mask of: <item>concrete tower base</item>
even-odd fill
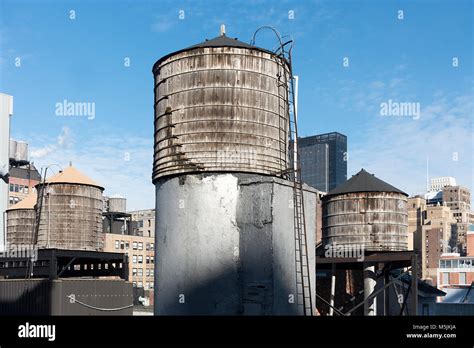
[[[155,315],[300,315],[296,302],[296,280],[293,195],[292,183],[278,178],[251,174],[191,174],[163,179],[156,184]],[[315,285],[315,240],[317,191],[305,185],[304,197],[309,259],[311,267],[313,308]]]

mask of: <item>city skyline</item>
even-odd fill
[[[473,106],[471,32],[472,11],[469,1],[459,1],[455,7],[442,2],[408,1],[376,3],[369,1],[355,3],[319,1],[276,4],[266,1],[251,1],[244,7],[235,2],[224,5],[218,2],[203,6],[192,3],[152,2],[120,3],[112,7],[108,1],[98,4],[91,2],[45,3],[2,1],[0,15],[0,91],[14,96],[14,115],[12,119],[12,138],[29,142],[32,159],[38,167],[56,162],[65,167],[70,161],[106,186],[106,195],[120,194],[126,197],[132,210],[154,207],[154,188],[151,182],[153,143],[153,79],[151,68],[155,61],[167,54],[217,36],[220,24],[226,24],[228,35],[249,43],[255,30],[262,25],[273,25],[284,34],[292,34],[295,40],[294,73],[299,76],[299,132],[302,137],[335,131],[348,135],[348,179],[362,168],[412,195],[423,193],[426,188],[426,159],[429,158],[430,177],[454,176],[458,184],[472,189],[472,112]],[[67,113],[68,103],[88,103],[82,114],[74,116]],[[275,42],[267,32],[257,38],[256,45],[272,49]]]

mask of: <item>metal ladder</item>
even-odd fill
[[[281,130],[282,115],[289,120],[288,128],[289,134],[280,134],[279,138],[280,144],[280,153],[284,164],[288,159],[291,161],[290,166],[282,171],[274,174],[292,181],[293,186],[294,229],[295,251],[296,285],[296,302],[299,314],[313,316],[313,302],[311,288],[310,268],[306,233],[303,190],[302,186],[300,164],[297,146],[292,145],[298,140],[297,123],[297,118],[295,104],[294,79],[292,72],[292,63],[291,54],[293,46],[293,39],[283,42],[281,36],[277,30],[268,26],[263,26],[256,30],[250,43],[254,46],[257,33],[263,29],[269,29],[275,33],[279,43],[277,48],[274,52],[277,64],[282,66],[282,72],[278,71],[278,86],[279,104],[278,111],[280,119],[279,124]],[[283,87],[283,102],[280,93],[281,87]],[[288,139],[291,147],[288,150]],[[286,66],[285,60],[288,64],[288,70]],[[284,103],[288,99],[288,104]]]
[[[47,168],[46,168],[43,175],[40,174],[41,179],[40,185],[38,185],[37,200],[37,205],[35,215],[35,223],[33,229],[33,233],[31,243],[33,247],[36,247],[38,240],[39,227],[40,223],[42,207],[43,203],[44,192],[46,184],[46,178]],[[25,278],[30,279],[33,273],[34,262],[28,257],[27,264],[27,273]]]
[[[294,228],[295,242],[295,260],[297,280],[296,284],[298,312],[307,316],[313,316],[313,303],[311,289],[310,268],[307,241],[307,236],[305,223],[304,200],[301,176],[301,169],[297,143],[298,138],[297,125],[297,118],[294,100],[295,96],[294,91],[294,80],[291,71],[291,62],[290,65],[290,75],[288,99],[290,110],[289,126],[290,140],[290,159],[296,163],[292,177],[293,185]]]

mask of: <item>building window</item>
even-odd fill
[[[151,256],[150,259],[150,263],[154,263],[154,256]]]
[[[138,250],[143,250],[143,244],[144,243],[140,242],[138,244]]]
[[[125,249],[128,250],[129,250],[129,242],[125,242]]]
[[[150,275],[150,269],[146,269],[146,276],[149,277]]]
[[[154,243],[150,243],[150,250],[154,250]]]
[[[143,275],[143,269],[142,268],[138,268],[137,276],[140,277],[144,276]]]
[[[133,255],[132,260],[133,258],[133,263],[137,263],[137,255]]]
[[[16,186],[14,188],[14,192],[19,192],[19,185],[17,184],[13,185]]]
[[[149,264],[150,262],[150,258],[147,254],[146,259],[146,264]]]
[[[117,239],[115,242],[115,249],[119,249],[119,243],[120,243]]]
[[[9,200],[10,205],[13,205],[14,203],[13,197],[10,197]]]
[[[141,288],[143,287],[143,282],[139,281],[137,285],[140,289]]]
[[[14,184],[10,184],[10,192],[14,192]]]
[[[144,256],[140,255],[138,257],[138,263],[141,264],[143,263],[143,257]]]
[[[444,272],[443,275],[443,284],[441,285],[449,285],[449,274],[448,272]]]
[[[135,287],[137,286],[137,282],[135,281],[132,282],[134,288]]]
[[[138,269],[134,268],[132,270],[132,276],[136,276],[137,274],[137,270]]]
[[[154,276],[154,269],[151,269],[150,272],[150,276]]]
[[[466,273],[464,272],[460,273],[459,274],[459,284],[461,285],[465,285],[466,283]]]
[[[124,241],[121,241],[120,245],[120,249],[123,249],[121,250],[125,249],[125,245]]]
[[[133,244],[133,250],[137,250],[137,247],[138,243],[134,241]]]
[[[154,287],[154,282],[150,282],[150,289],[153,289]]]
[[[29,193],[29,188],[30,187],[26,186],[24,188],[24,193],[27,194]]]
[[[145,290],[148,290],[149,288],[149,282],[146,282],[145,285]]]

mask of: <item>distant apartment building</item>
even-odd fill
[[[462,257],[457,253],[449,253],[443,254],[439,262],[438,275],[438,287],[441,289],[455,287],[470,287],[474,282],[474,231],[468,231],[466,235],[467,237],[467,256]]]
[[[430,191],[425,194],[425,198],[427,205],[434,205],[441,204],[443,203],[442,190],[438,191]]]
[[[443,188],[447,186],[455,186],[456,182],[455,178],[451,177],[438,177],[430,179],[430,184],[428,190],[428,192],[424,195],[428,205],[434,205],[443,203]]]
[[[443,203],[451,209],[456,220],[455,230],[453,233],[453,239],[452,243],[462,255],[466,254],[467,247],[466,242],[466,235],[469,230],[469,226],[474,223],[474,214],[471,210],[471,194],[468,188],[460,186],[445,186],[442,191]]]
[[[11,167],[9,170],[9,207],[17,203],[27,196],[41,180],[40,175],[36,168],[32,165],[27,165],[19,167]]]
[[[444,205],[440,205],[430,206],[426,204],[426,200],[420,196],[408,198],[408,246],[409,250],[414,250],[419,256],[419,260],[418,269],[421,279],[429,280],[436,285],[437,272],[438,264],[442,254],[447,252],[451,252],[453,246],[452,242],[456,221],[450,208]]]
[[[453,210],[458,210],[469,211],[471,207],[470,202],[471,198],[471,194],[469,189],[465,187],[459,186],[445,186],[442,191],[443,191],[443,200],[446,204],[449,207]]]
[[[300,157],[302,181],[311,186],[323,192],[328,192],[337,186],[343,183],[347,180],[347,136],[337,132],[323,134],[300,138],[298,140],[298,152]]]
[[[427,206],[426,211],[426,219],[422,228],[421,242],[424,244],[421,247],[422,271],[422,279],[431,279],[434,285],[436,282],[438,262],[443,253],[451,252],[453,247],[452,238],[455,227],[456,220],[454,219],[453,214],[449,207],[439,205],[441,206]]]
[[[407,204],[408,210],[408,250],[414,250],[415,244],[415,239],[421,235],[424,222],[426,218],[426,200],[419,196],[408,198]]]
[[[426,204],[430,206],[441,205],[447,206],[451,209],[456,220],[455,226],[453,226],[452,237],[449,242],[454,252],[458,252],[462,255],[466,255],[466,234],[469,229],[469,226],[474,223],[474,214],[471,210],[471,206],[470,202],[471,198],[471,194],[469,189],[465,187],[456,184],[455,178],[451,177],[441,177],[431,179],[429,191],[425,194]]]
[[[126,213],[104,212],[104,251],[115,252],[123,252],[128,254],[129,262],[129,281],[136,287],[152,292],[154,288],[154,231],[155,209],[135,211]],[[154,296],[150,293],[149,297],[152,301]]]
[[[155,225],[155,209],[149,209],[147,210],[142,210],[134,211],[130,212],[131,216],[132,224],[132,233],[137,235],[150,237],[154,237]]]
[[[104,251],[109,252],[122,252],[128,254],[129,262],[129,280],[133,285],[134,287],[143,288],[146,290],[154,290],[154,238],[132,235],[109,233],[105,233],[104,238]]]
[[[455,178],[451,177],[436,177],[438,178],[434,178],[430,179],[430,191],[440,191],[446,186],[456,186],[456,182]]]

